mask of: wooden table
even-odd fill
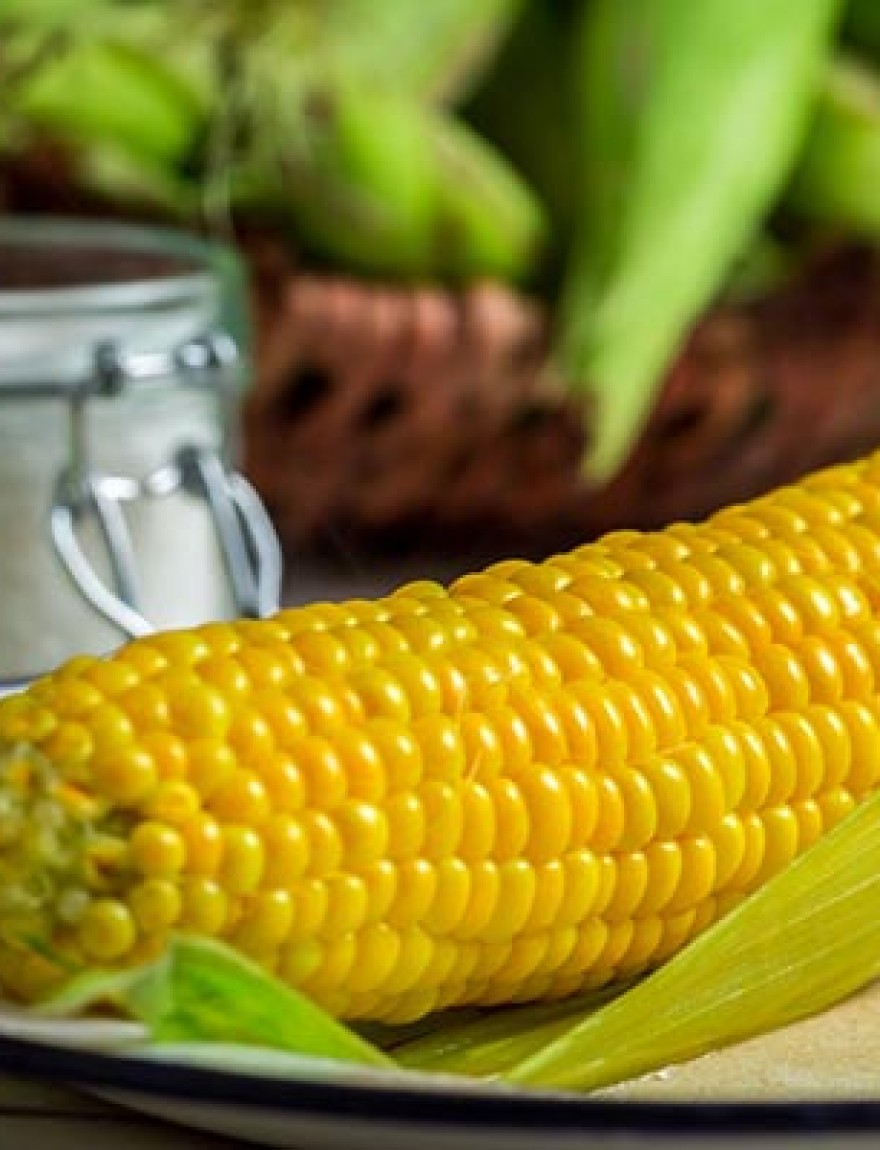
[[[232,1143],[227,1140],[162,1122],[61,1086],[0,1077],[0,1147],[33,1150],[207,1150],[231,1147]]]

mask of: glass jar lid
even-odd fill
[[[237,258],[227,247],[168,229],[51,218],[0,219],[0,400],[17,395],[28,399],[84,389],[107,390],[119,384],[120,373],[141,384],[203,366],[206,355],[221,354],[231,361],[246,339],[246,318],[242,313],[243,275]],[[205,337],[218,330],[230,337],[225,345],[206,352]],[[242,373],[230,372],[225,383],[241,387]]]
[[[6,505],[18,532],[28,532],[45,577],[42,604],[65,605],[65,589],[75,592],[68,614],[77,620],[71,643],[105,646],[107,633],[132,637],[165,625],[145,600],[142,575],[161,571],[169,588],[195,588],[199,573],[209,574],[209,552],[218,551],[236,613],[259,617],[277,609],[283,561],[273,527],[255,491],[236,469],[239,403],[247,377],[247,290],[242,266],[234,249],[171,230],[95,221],[19,217],[0,220],[0,430],[6,427],[10,457],[18,440],[41,466],[21,467],[9,459]],[[197,556],[163,541],[174,532],[181,539],[204,538],[207,542]],[[15,582],[31,594],[39,582],[17,564]],[[213,616],[217,580],[211,577],[211,594],[202,595],[208,618]],[[31,450],[34,434],[41,438],[43,451]],[[145,582],[165,591],[158,574]]]

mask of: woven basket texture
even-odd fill
[[[478,284],[459,292],[396,289],[299,271],[276,252],[251,248],[257,291],[259,379],[247,411],[247,463],[288,543],[400,549],[463,546],[534,549],[568,545],[616,527],[655,527],[676,519],[696,519],[723,505],[740,501],[821,466],[857,455],[880,443],[880,262],[869,252],[841,248],[817,258],[783,289],[749,304],[717,306],[698,325],[670,371],[640,442],[619,477],[600,490],[585,483],[581,467],[591,414],[569,394],[550,366],[551,317],[539,305],[496,284]]]

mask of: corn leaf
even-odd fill
[[[512,279],[525,279],[535,266],[545,241],[546,221],[539,203],[508,162],[446,110],[426,106],[408,94],[348,80],[310,87],[279,76],[272,86],[254,83],[253,123],[264,130],[255,136],[253,154],[233,173],[233,204],[241,211],[289,222],[299,241],[312,252],[365,274],[409,278],[502,276]]]
[[[147,156],[164,163],[175,163],[185,159],[202,124],[202,109],[189,86],[159,60],[127,43],[108,40],[74,40],[32,69],[10,95],[8,110],[41,130],[70,143],[110,142],[129,154]]]
[[[392,1064],[384,1054],[312,1003],[228,947],[215,941],[178,935],[158,962],[128,971],[92,972],[79,976],[40,1008],[43,1017],[79,1017],[91,1007],[108,1003],[127,1016],[147,1025],[152,1043],[212,1042],[260,1046],[317,1058],[328,1058],[379,1066]]]
[[[386,1040],[386,1045],[400,1066],[413,1070],[481,1077],[500,1077],[533,1053],[569,1031],[573,1025],[626,989],[624,983],[613,987],[574,996],[560,1001],[544,1002],[477,1012],[458,1019],[455,1013],[439,1020],[423,1034],[397,1042],[393,1042],[393,1028]]]
[[[536,1044],[531,1054],[504,1075],[508,1081],[521,1085],[588,1090],[619,1082],[784,1025],[827,1008],[844,999],[880,975],[880,793],[875,793],[800,857],[649,977],[542,1048]]]
[[[585,179],[582,232],[575,246],[562,305],[560,359],[571,385],[594,400],[595,412],[586,469],[598,482],[610,478],[625,461],[648,416],[667,367],[690,326],[718,292],[733,261],[744,250],[778,196],[795,161],[840,7],[839,0],[702,0],[697,5],[688,0],[597,0],[588,7],[575,58],[579,73]]]

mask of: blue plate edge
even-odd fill
[[[196,1103],[282,1111],[320,1119],[347,1118],[402,1125],[499,1130],[541,1129],[549,1133],[597,1133],[622,1132],[662,1135],[746,1134],[784,1132],[789,1135],[880,1132],[880,1101],[725,1102],[623,1101],[571,1097],[565,1099],[506,1092],[496,1096],[405,1088],[395,1091],[359,1083],[347,1084],[298,1079],[295,1083],[267,1076],[236,1073],[212,1068],[158,1063],[126,1053],[110,1054],[61,1047],[24,1039],[1,1037],[0,1042],[0,1072],[15,1077],[37,1079]]]

